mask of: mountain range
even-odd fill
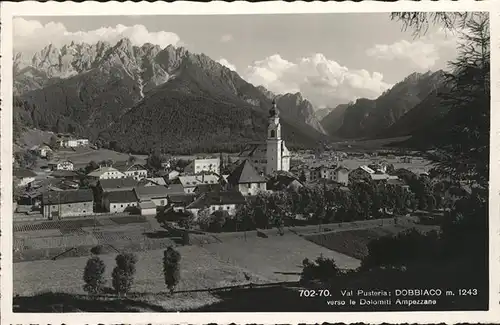
[[[341,125],[338,120],[338,107],[325,117],[322,124],[329,134],[336,134],[344,138],[357,138],[392,137],[411,133],[412,129],[421,127],[418,120],[422,118],[419,113],[421,109],[426,110],[428,105],[434,100],[425,100],[430,96],[435,99],[439,89],[444,81],[444,71],[422,73],[413,73],[374,100],[363,98],[357,100],[346,107],[341,105],[340,109],[344,110]],[[421,123],[427,123],[424,119]]]
[[[289,94],[275,94],[261,86],[257,87],[247,82],[236,73],[203,54],[195,54],[182,47],[168,46],[164,48],[150,44],[134,47],[129,39],[124,38],[115,44],[100,41],[95,44],[71,43],[60,48],[50,45],[32,56],[17,53],[14,58],[15,122],[27,126],[84,136],[118,150],[140,153],[147,153],[154,149],[162,149],[177,153],[210,152],[225,150],[235,151],[245,143],[265,140],[268,111],[275,99],[280,110],[284,137],[290,148],[311,148],[339,138],[357,139],[409,135],[426,127],[447,112],[442,107],[438,94],[442,88],[444,76],[443,71],[412,74],[375,99],[362,98],[348,104],[315,110],[312,104],[299,93]]]
[[[20,104],[16,109],[21,110],[22,120],[31,126],[90,137],[94,141],[119,143],[122,150],[137,152],[146,152],[159,147],[173,151],[204,151],[230,149],[244,142],[264,140],[266,135],[267,115],[275,97],[281,112],[284,137],[291,147],[309,147],[317,145],[327,138],[315,115],[312,105],[298,93],[276,96],[262,87],[255,87],[244,80],[235,72],[216,62],[204,54],[195,54],[182,47],[168,46],[164,48],[150,44],[134,47],[126,37],[114,45],[103,41],[93,44],[68,44],[59,49],[51,44],[30,58],[16,53],[14,61],[14,91]]]

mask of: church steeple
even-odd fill
[[[276,100],[274,99],[273,98],[272,105],[272,106],[269,112],[269,116],[272,118],[278,118],[279,116],[279,111],[276,104]]]

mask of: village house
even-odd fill
[[[194,191],[197,186],[201,184],[215,184],[219,183],[219,177],[215,175],[210,175],[200,174],[202,175],[183,176],[179,176],[176,182],[181,184],[183,186],[185,193],[190,194],[194,193]]]
[[[168,196],[169,192],[166,186],[151,186],[145,187],[139,186],[134,189],[135,192],[140,203],[146,201],[151,201],[158,207],[162,207],[168,205]]]
[[[72,148],[85,146],[89,146],[89,140],[87,139],[82,138],[78,139],[73,138],[71,135],[61,135],[58,140],[59,146],[63,148]]]
[[[268,180],[266,187],[267,190],[274,191],[280,191],[290,189],[298,190],[300,188],[304,186],[299,180],[293,177],[286,175],[276,175],[278,176],[272,178]]]
[[[146,168],[143,165],[135,163],[130,163],[127,161],[123,162],[120,162],[113,164],[113,168],[117,169],[117,170],[125,175],[125,177],[129,177],[134,179],[138,181],[142,179],[147,178],[148,172]]]
[[[216,211],[226,211],[229,215],[234,216],[236,212],[237,207],[245,203],[245,199],[240,192],[232,191],[226,191],[222,192],[211,192],[205,193],[193,202],[186,207],[186,210],[190,212],[194,215],[196,219],[203,210],[210,214],[214,213]]]
[[[368,178],[374,181],[386,181],[392,179],[398,179],[398,177],[396,176],[390,175],[386,173],[379,169],[380,170],[375,170],[369,166],[363,165],[353,170],[349,173],[349,179],[353,179],[357,180],[366,179]],[[376,166],[371,166],[374,167]]]
[[[169,171],[167,176],[170,181],[174,180],[178,178],[180,174],[180,172],[176,170],[171,170],[173,171]]]
[[[175,194],[169,194],[168,197],[169,203],[174,212],[181,212],[185,210],[188,205],[192,203],[195,199],[196,197],[195,195],[182,193],[183,194],[177,194],[173,193]]]
[[[193,174],[197,174],[203,172],[210,172],[219,173],[221,163],[219,158],[207,158],[205,159],[196,159],[194,160],[184,168],[184,173],[188,175]]]
[[[50,170],[54,171],[57,170],[63,170],[70,171],[74,170],[74,163],[68,160],[54,160],[56,161],[52,161],[48,162],[48,167],[49,165]]]
[[[112,167],[101,167],[87,174],[88,177],[93,180],[115,179],[125,178],[126,177],[123,173]]]
[[[47,158],[47,156],[54,152],[52,150],[49,146],[45,145],[40,146],[36,145],[32,147],[31,146],[30,151],[42,158]]]
[[[334,170],[331,176],[332,176],[331,179],[346,186],[348,185],[349,181],[349,169],[343,166],[337,166]]]
[[[80,190],[56,191],[51,191],[44,193],[42,202],[43,206],[43,217],[50,219],[60,219],[66,217],[82,216],[91,215],[93,212],[93,205],[94,199],[92,191],[88,189],[82,189]]]
[[[18,187],[24,187],[33,182],[36,178],[37,174],[30,170],[26,169],[17,169],[13,171],[13,176],[15,185]]]
[[[260,191],[266,191],[266,179],[262,176],[257,171],[248,160],[245,160],[227,177],[228,189],[237,191],[244,195],[256,195]]]
[[[103,199],[105,210],[111,213],[135,212],[137,208],[138,202],[137,196],[133,190],[127,191],[118,191],[110,192],[106,193]]]
[[[137,181],[131,178],[121,178],[119,179],[103,179],[99,181],[96,188],[97,190],[97,198],[100,199],[101,206],[104,207],[106,206],[104,199],[106,195],[112,192],[126,192],[133,191],[136,186],[139,185]]]
[[[193,192],[196,196],[209,192],[215,192],[222,191],[223,189],[222,185],[218,183],[216,184],[200,184],[196,186]]]
[[[155,203],[151,201],[147,200],[149,201],[143,201],[138,203],[138,205],[141,216],[152,216],[156,215],[157,211],[157,208]]]

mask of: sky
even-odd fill
[[[31,55],[49,44],[61,46],[72,41],[94,43],[101,40],[113,43],[124,37],[129,37],[134,45],[141,45],[148,42],[165,47],[170,44],[185,47],[192,52],[203,53],[238,73],[246,80],[257,86],[262,85],[276,93],[299,92],[313,104],[315,108],[331,107],[363,97],[374,98],[413,72],[424,72],[445,69],[448,62],[456,57],[457,36],[443,31],[438,27],[433,27],[424,35],[415,38],[410,31],[403,31],[401,23],[390,19],[389,13],[331,13],[325,14],[214,15],[196,16],[176,15],[164,16],[35,16],[14,18],[14,51]]]

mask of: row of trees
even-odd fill
[[[112,285],[115,293],[119,295],[125,295],[130,292],[134,281],[134,276],[136,272],[137,257],[131,253],[123,253],[116,256],[116,265],[112,272]],[[98,246],[91,250],[94,255],[88,260],[84,270],[83,279],[85,283],[83,289],[91,295],[99,294],[105,291],[105,286],[106,282],[104,275],[106,269],[106,265],[98,255],[101,251],[101,247]],[[164,281],[168,289],[172,294],[175,287],[179,282],[180,278],[180,263],[181,257],[180,253],[170,246],[164,251],[163,264]]]

